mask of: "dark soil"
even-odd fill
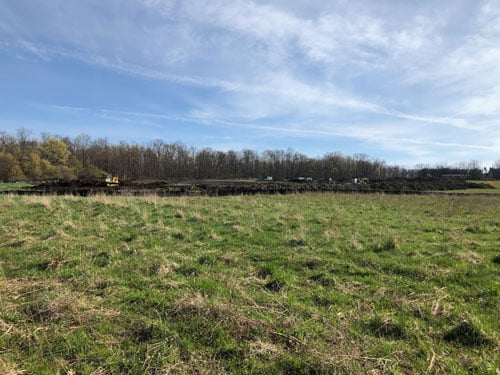
[[[116,186],[107,186],[106,182],[94,180],[52,181],[39,183],[31,188],[18,191],[19,194],[31,194],[76,195],[85,196],[99,194],[139,196],[150,194],[155,194],[161,196],[215,196],[265,194],[286,194],[308,192],[346,192],[369,193],[377,192],[393,194],[416,194],[435,191],[457,190],[471,188],[492,188],[486,184],[473,184],[459,178],[424,178],[412,179],[396,178],[383,180],[365,181],[356,184],[349,182],[315,181],[309,182],[283,181],[231,180],[175,181],[125,181]]]

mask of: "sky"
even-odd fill
[[[180,142],[188,146],[221,150],[294,149],[315,158],[334,151],[344,155],[365,154],[372,158],[403,166],[447,164],[477,160],[487,167],[500,159],[500,1],[496,0],[246,0],[0,0],[0,130],[14,135],[19,128],[30,130],[35,137],[43,132],[73,137],[84,134],[118,143],[122,140],[144,144],[159,138],[168,143]]]

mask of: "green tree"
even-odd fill
[[[57,166],[66,165],[70,154],[68,147],[64,142],[55,138],[50,137],[45,139],[41,147],[42,153],[42,158],[48,160],[51,165]]]
[[[22,169],[26,177],[31,180],[36,180],[42,178],[43,171],[42,170],[42,160],[39,154],[35,152],[33,152],[23,158],[21,164]]]
[[[18,161],[9,153],[0,153],[0,180],[5,182],[9,182],[21,180],[26,179],[21,169]]]
[[[42,174],[43,178],[49,179],[70,180],[75,179],[76,176],[73,170],[67,166],[61,165],[52,165],[47,159],[43,159],[41,165],[42,163]]]

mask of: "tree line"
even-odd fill
[[[31,181],[61,179],[65,180],[102,178],[105,173],[111,173],[123,179],[242,179],[271,177],[276,180],[291,180],[303,177],[324,180],[346,180],[354,177],[376,179],[400,177],[435,176],[437,172],[431,168],[425,168],[409,170],[398,166],[391,166],[380,160],[370,158],[363,154],[347,156],[334,152],[328,153],[321,157],[313,158],[291,149],[283,150],[267,150],[260,152],[251,149],[221,151],[208,148],[198,149],[184,145],[178,142],[170,143],[157,139],[145,144],[132,143],[124,141],[114,144],[105,138],[92,139],[89,135],[82,134],[72,138],[42,133],[40,139],[33,138],[30,132],[20,128],[14,136],[0,130],[0,181]]]

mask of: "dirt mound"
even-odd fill
[[[199,195],[210,196],[269,194],[286,194],[308,192],[355,192],[362,193],[379,192],[391,194],[415,194],[426,192],[467,189],[471,187],[471,183],[459,178],[419,178],[413,179],[395,178],[391,179],[368,181],[363,179],[360,183],[327,181],[309,181],[305,182],[289,181],[230,180],[175,181],[148,180],[132,181],[124,181],[116,186],[107,186],[106,182],[98,180],[49,181],[40,183],[27,190],[17,192],[21,194],[47,194],[62,195],[67,194],[84,196],[99,194],[139,196],[149,194],[155,194],[161,196],[194,196]],[[489,186],[485,184],[473,184],[475,188]]]
[[[468,184],[466,180],[458,178],[417,178],[413,179],[395,178],[394,179],[380,180],[374,181],[369,183],[370,190],[392,191],[395,192],[399,191],[403,192],[408,191],[438,191],[468,189]]]

